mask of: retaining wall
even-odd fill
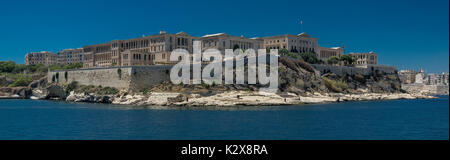
[[[71,82],[75,81],[82,85],[90,85],[106,87],[113,87],[119,89],[129,89],[133,91],[139,91],[145,88],[149,88],[153,85],[160,83],[163,81],[170,81],[170,70],[172,66],[128,66],[126,67],[95,68],[84,69],[70,70],[64,70],[52,71],[48,72],[48,82],[55,82],[62,85],[71,83]]]

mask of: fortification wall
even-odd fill
[[[149,88],[156,84],[158,84],[164,81],[170,81],[170,70],[173,66],[149,66],[151,67],[145,66],[137,66],[132,68],[132,77],[130,85],[130,89],[136,91],[140,91],[146,88]]]
[[[427,85],[414,83],[412,84],[402,84],[402,89],[408,92],[415,93],[420,93],[418,92],[426,93],[442,95],[448,95],[449,93],[449,86],[447,85]]]
[[[368,75],[372,74],[374,72],[378,72],[392,74],[397,73],[397,69],[395,67],[378,65],[357,66],[356,67],[338,66],[324,65],[316,64],[312,64],[312,66],[322,74],[330,72],[334,73],[337,75],[341,76],[346,74],[353,75],[355,74]]]
[[[82,85],[90,85],[106,87],[113,87],[119,89],[129,89],[133,91],[139,91],[145,88],[148,88],[165,80],[170,80],[170,70],[171,66],[130,66],[126,67],[95,68],[72,70],[64,70],[52,71],[48,72],[48,82],[54,82],[58,84],[63,85],[68,84],[75,81]]]

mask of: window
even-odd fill
[[[165,59],[165,54],[162,54],[162,59]]]

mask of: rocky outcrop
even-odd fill
[[[245,105],[249,106],[262,105],[285,105],[304,104],[327,103],[335,102],[354,101],[386,100],[403,99],[432,98],[435,97],[419,94],[395,93],[374,93],[354,94],[328,93],[322,94],[317,92],[313,94],[309,93],[299,96],[293,93],[289,93],[282,95],[273,93],[269,93],[248,91],[231,91],[209,96],[201,96],[198,94],[193,94],[167,93],[157,92],[146,95],[125,95],[115,98],[112,102],[112,104],[132,105],[148,105],[171,106],[228,106]]]
[[[114,97],[113,96],[105,95],[98,95],[82,93],[76,93],[73,91],[72,90],[68,96],[67,95],[66,101],[79,102],[99,103],[111,103]]]
[[[43,88],[36,88],[32,90],[31,91],[31,99],[65,99],[67,96],[65,91],[63,87],[56,85],[50,85],[50,86]]]
[[[0,88],[0,97],[7,98],[29,98],[31,95],[31,90],[26,87],[2,87],[4,88]]]
[[[0,87],[5,87],[11,84],[12,82],[13,84],[13,79],[8,78],[4,76],[0,76]]]
[[[32,82],[28,85],[28,88],[33,88],[31,89],[38,88],[44,88],[47,84],[47,77],[43,77],[39,79]]]

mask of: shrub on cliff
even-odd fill
[[[308,63],[302,60],[297,60],[297,64],[302,68],[310,72],[314,72],[315,71],[313,67]]]
[[[348,87],[346,83],[342,81],[336,81],[329,79],[325,77],[322,77],[322,79],[324,83],[327,88],[334,92],[341,92],[345,91]]]
[[[311,65],[304,61],[300,59],[294,59],[285,57],[281,57],[279,60],[282,64],[293,70],[297,72],[299,72],[298,67],[302,68],[309,72],[313,72],[315,71],[313,67]]]
[[[289,52],[285,54],[286,56],[292,58],[297,59],[301,59],[301,57],[297,55],[298,54],[291,52]]]
[[[31,77],[21,76],[15,80],[11,85],[10,83],[10,87],[28,86],[32,81],[33,81]]]
[[[66,93],[68,93],[76,89],[77,87],[78,89],[78,82],[76,81],[74,81],[70,83],[66,86],[65,91],[66,89]]]
[[[312,64],[316,64],[320,62],[320,61],[317,57],[315,53],[309,52],[304,53],[300,54],[301,58],[305,61]]]
[[[76,92],[91,93],[95,92],[95,86],[91,85],[85,86],[86,85],[81,85],[77,87]]]
[[[98,94],[108,95],[115,94],[119,93],[119,90],[115,88],[111,87],[103,87],[105,88],[101,88],[98,92]]]

